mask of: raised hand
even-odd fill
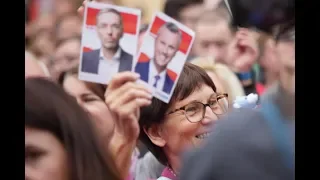
[[[254,34],[247,29],[242,28],[237,31],[235,38],[229,46],[226,60],[228,64],[228,65],[233,71],[238,72],[246,72],[250,71],[252,66],[256,61],[258,57],[259,53],[258,44]]]
[[[114,76],[114,77],[110,82],[108,86],[107,90],[105,94],[105,99],[106,103],[109,108],[115,124],[113,134],[109,146],[119,170],[125,179],[128,174],[131,163],[131,157],[136,145],[137,140],[140,132],[139,127],[138,121],[140,116],[140,107],[151,105],[152,94],[146,88],[141,85],[137,84],[136,81],[139,77],[136,73],[130,72],[121,72]]]

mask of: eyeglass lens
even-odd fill
[[[206,111],[206,106],[203,104],[199,102],[195,102],[186,106],[185,111],[187,119],[191,122],[197,122],[203,119]],[[208,104],[212,110],[216,115],[221,115],[227,112],[228,106],[228,101],[226,97],[219,97],[218,95],[218,98],[214,98],[210,100],[209,100]]]

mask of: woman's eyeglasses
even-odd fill
[[[214,114],[215,113],[217,115],[221,115],[227,112],[228,110],[228,94],[226,93],[222,94],[220,94],[212,96],[209,100],[207,104],[204,104],[200,102],[193,102],[182,107],[169,112],[168,115],[176,112],[181,110],[185,112],[184,113],[188,121],[192,122],[190,123],[195,123],[200,121],[204,118],[206,110],[206,107],[210,107]]]

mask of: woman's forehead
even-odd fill
[[[207,101],[211,96],[216,94],[210,86],[206,85],[202,85],[201,87],[196,89],[186,98],[182,100],[174,102],[172,105],[172,107],[178,108],[177,107],[183,106],[193,101],[198,101],[202,102],[203,101]]]

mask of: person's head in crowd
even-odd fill
[[[173,23],[169,22],[167,22],[158,29],[157,35],[155,39],[154,54],[154,62],[155,66],[158,71],[158,72],[162,72],[173,58],[176,54],[179,49],[181,41],[182,41],[182,33],[179,28],[178,26]]]
[[[193,48],[193,53],[197,56],[213,56],[217,62],[223,62],[227,52],[228,46],[231,42],[234,36],[234,33],[231,27],[231,17],[228,11],[225,7],[219,7],[213,10],[208,10],[202,13],[198,19],[195,25],[195,30],[196,36]]]
[[[165,4],[164,9],[164,13],[180,22],[190,28],[193,29],[196,21],[199,16],[203,11],[203,0],[167,0]]]
[[[222,115],[227,111],[228,105],[227,94],[218,94],[214,83],[204,70],[197,66],[187,62],[184,67],[181,74],[169,103],[165,103],[155,98],[152,100],[152,104],[146,107],[142,108],[139,122],[140,130],[140,138],[141,140],[162,164],[167,165],[175,171],[177,172],[180,167],[180,157],[185,150],[191,147],[196,147],[206,139],[211,132],[211,128],[219,118]]]
[[[142,45],[144,36],[146,33],[148,29],[148,24],[143,24],[140,26],[139,33],[138,46],[137,51],[139,51],[139,50]]]
[[[241,83],[235,74],[226,65],[218,63],[216,63],[210,58],[212,57],[199,57],[192,60],[190,62],[204,69],[212,80],[216,86],[217,90],[217,93],[228,93],[228,96],[229,104],[232,104],[234,100],[235,100],[237,96],[243,96],[245,95],[244,90]]]
[[[27,38],[31,38],[34,36],[38,35],[40,33],[38,32],[47,31],[49,32],[52,31],[54,26],[55,26],[55,19],[53,15],[49,14],[43,14],[36,19],[34,21],[28,22],[25,27],[25,37]]]
[[[83,1],[79,0],[55,0],[54,7],[54,14],[57,19],[58,19],[66,15],[71,13],[76,12],[77,8],[81,5]]]
[[[44,30],[40,30],[33,35],[30,39],[30,44],[28,47],[28,48],[39,60],[43,61],[47,64],[49,61],[49,57],[51,57],[53,55],[54,51],[54,39],[51,31],[42,29]]]
[[[50,65],[50,70],[52,75],[54,79],[57,79],[62,72],[67,71],[73,68],[78,66],[80,57],[81,45],[81,36],[71,36],[71,37],[64,39],[62,39],[56,43],[56,47],[55,52]]]
[[[56,21],[55,34],[56,41],[60,41],[64,39],[67,39],[74,36],[81,36],[82,20],[76,12],[74,12],[70,14],[67,14],[61,17]]]
[[[41,66],[40,62],[39,62],[33,54],[27,51],[25,51],[25,78],[36,77],[48,77],[50,76],[45,66]]]
[[[96,17],[97,21],[96,27],[97,29],[98,36],[101,42],[103,50],[107,52],[116,52],[116,51],[119,47],[119,42],[123,35],[123,24],[122,17],[119,11],[116,10],[111,8],[108,8],[100,10]]]
[[[101,84],[94,83],[82,81],[78,79],[78,67],[75,67],[62,74],[59,79],[59,83],[61,84],[65,91],[77,100],[78,104],[84,108],[93,118],[95,123],[100,131],[100,135],[104,138],[108,137],[112,131],[114,126],[109,109],[105,103],[105,98],[104,94],[106,90],[106,86]]]
[[[265,85],[265,87],[268,87],[274,83],[278,78],[280,67],[280,66],[277,59],[276,58],[275,52],[276,44],[275,40],[271,37],[261,33],[259,39],[258,38],[260,53],[260,55],[258,59],[258,62],[260,66],[259,77],[259,81]]]
[[[57,179],[61,180],[74,179],[92,180],[90,179],[101,180],[106,178],[114,180],[118,180],[118,173],[112,160],[110,155],[104,149],[100,141],[97,137],[94,127],[88,116],[73,98],[72,98],[60,87],[52,81],[41,78],[30,78],[25,81],[25,180],[50,180]]]
[[[279,78],[281,85],[289,94],[294,95],[295,95],[295,27],[294,22],[293,20],[293,25],[289,23],[284,25],[280,25],[276,30],[278,35],[276,35],[276,43],[275,54],[280,66],[279,70]]]

